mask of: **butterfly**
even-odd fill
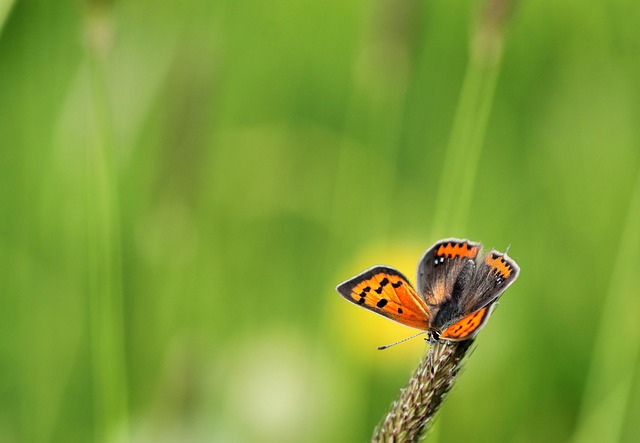
[[[505,254],[492,249],[484,258],[478,259],[482,244],[465,240],[451,238],[439,241],[426,251],[418,264],[417,273],[417,292],[405,276],[395,269],[387,266],[375,266],[337,286],[338,293],[351,302],[406,326],[422,330],[431,342],[438,340],[461,341],[473,338],[486,322],[504,290],[516,280],[520,270],[516,262]]]

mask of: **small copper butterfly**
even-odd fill
[[[428,335],[430,341],[442,340],[461,341],[473,338],[486,322],[504,290],[515,281],[519,273],[519,267],[507,254],[492,250],[480,261],[477,256],[483,246],[479,243],[452,238],[439,241],[426,251],[417,267],[417,292],[399,270],[386,266],[375,266],[337,286],[337,291],[349,301],[404,325],[421,330]]]

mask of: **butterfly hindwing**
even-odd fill
[[[495,303],[484,307],[464,317],[448,327],[440,336],[440,339],[444,339],[452,341],[458,341],[467,340],[475,336],[486,322],[494,308],[496,305]]]
[[[428,305],[441,305],[452,297],[460,273],[465,270],[464,275],[466,279],[473,273],[473,269],[468,269],[473,266],[482,244],[454,238],[440,241],[433,245],[423,256],[418,266],[417,275],[417,286],[418,292]]]
[[[337,291],[346,299],[376,313],[407,326],[419,329],[427,329],[429,324],[429,309],[405,277],[398,271],[392,268],[384,266],[376,266],[337,286]]]
[[[520,269],[513,259],[512,259],[505,254],[492,249],[484,259],[477,264],[475,272],[471,280],[466,286],[461,302],[461,309],[466,312],[473,312],[496,301],[505,289],[518,277]]]

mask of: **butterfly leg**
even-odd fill
[[[439,340],[440,336],[440,334],[436,331],[427,331],[427,337],[424,339],[431,345],[432,345],[437,341]]]

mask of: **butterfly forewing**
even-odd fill
[[[520,269],[513,259],[507,256],[507,254],[492,250],[481,262],[477,264],[475,273],[466,288],[462,299],[461,308],[466,312],[473,312],[494,302],[502,293],[507,287],[515,281],[519,274]]]
[[[427,329],[429,324],[429,309],[404,276],[398,271],[392,268],[384,266],[378,266],[368,270],[345,282],[338,285],[337,290],[344,298],[367,309],[407,326],[419,329]]]
[[[440,338],[452,341],[458,341],[467,340],[475,336],[486,322],[494,308],[495,304],[484,307],[464,317],[448,327],[440,336]]]
[[[430,305],[440,305],[451,298],[458,277],[460,273],[470,261],[474,261],[481,248],[481,244],[459,239],[447,239],[436,243],[423,256],[418,266],[417,275],[417,287],[419,295]]]

